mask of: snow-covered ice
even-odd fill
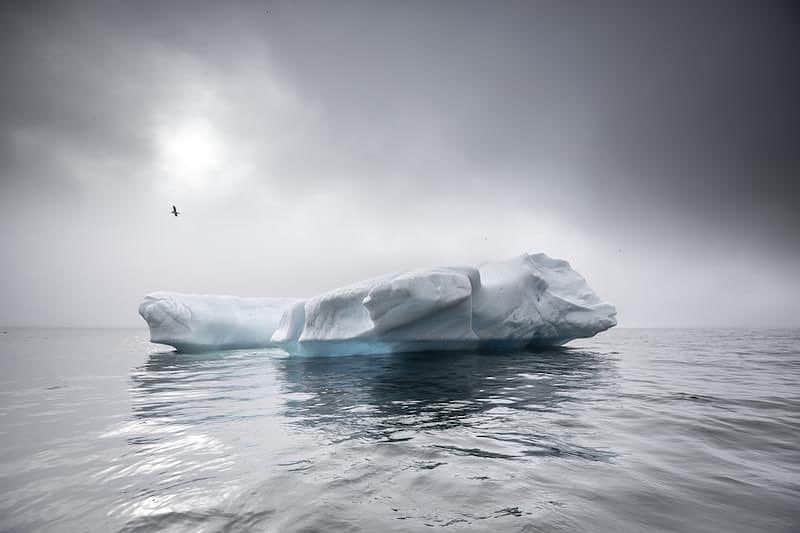
[[[586,282],[566,261],[551,258],[544,254],[524,254],[509,260],[482,264],[478,267],[438,267],[384,275],[332,290],[307,300],[186,295],[171,293],[153,293],[140,305],[140,314],[150,324],[152,341],[171,345],[181,350],[278,346],[291,353],[309,354],[379,353],[423,350],[486,349],[500,350],[559,345],[576,338],[589,337],[616,325],[615,308],[599,299]]]
[[[183,294],[171,292],[157,292],[147,295],[139,307],[139,313],[149,325],[152,342],[170,345],[181,351],[188,352],[218,349],[259,348],[270,346],[272,334],[278,325],[285,310],[298,300],[290,298],[244,298],[232,296]]]
[[[536,345],[561,345],[573,339],[589,337],[616,325],[616,310],[613,305],[603,302],[591,289],[583,277],[573,270],[568,262],[540,254],[526,254],[504,261],[486,263],[480,266],[480,287],[473,295],[473,330],[484,343]]]
[[[285,314],[271,340],[293,353],[376,353],[402,351],[450,349],[475,345],[479,339],[471,328],[472,316],[472,278],[478,279],[477,270],[442,267],[381,276],[330,291],[297,304]]]

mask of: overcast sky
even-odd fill
[[[247,295],[308,296],[373,274],[438,264],[476,263],[539,250],[570,261],[603,298],[617,305],[621,326],[800,326],[800,13],[792,2],[623,2],[305,1],[260,2],[2,2],[0,18],[0,325],[143,326],[136,307],[145,293],[156,290]],[[168,213],[173,202],[182,213],[177,219]]]

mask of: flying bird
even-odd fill
[[[172,210],[171,212],[176,218],[179,214],[175,205],[172,205]]]

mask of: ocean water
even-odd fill
[[[299,358],[268,351],[236,351],[187,356],[148,343],[146,330],[0,330],[0,531],[380,531],[739,532],[787,532],[800,530],[800,331],[683,330],[612,330],[595,338],[572,343],[568,349],[500,355],[465,353]]]

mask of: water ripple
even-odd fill
[[[796,529],[800,496],[800,389],[800,334],[795,331],[616,330],[565,349],[502,355],[466,353],[300,358],[269,351],[242,351],[186,356],[154,348],[139,331],[10,330],[0,341],[0,530],[217,531],[415,531],[429,527],[460,531],[789,531]]]

